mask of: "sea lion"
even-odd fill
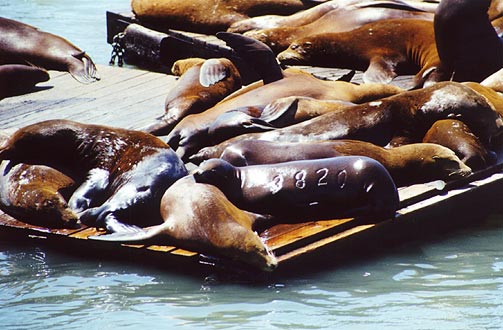
[[[165,103],[165,114],[155,120],[157,121],[141,130],[156,135],[163,135],[168,134],[175,125],[183,118],[189,114],[199,113],[211,107],[242,86],[240,74],[232,62],[225,58],[213,58],[194,65],[186,70],[181,77],[174,88],[171,89],[166,98]]]
[[[244,33],[251,30],[258,30],[289,27],[298,27],[310,24],[332,11],[339,11],[343,13],[354,8],[367,8],[371,6],[380,9],[388,9],[387,8],[429,13],[433,14],[438,4],[413,1],[391,0],[373,0],[369,1],[355,0],[335,0],[322,3],[310,8],[287,16],[273,15],[266,15],[254,17],[235,22],[228,28],[227,32]],[[348,23],[347,17],[339,17],[344,20]],[[348,16],[354,16],[354,13],[349,13]],[[432,20],[433,15],[429,15]],[[333,22],[337,25],[339,22]]]
[[[221,159],[209,159],[192,172],[196,182],[212,184],[218,187],[227,197],[234,204],[239,208],[256,213],[287,219],[292,222],[350,217],[370,217],[378,221],[394,216],[399,203],[397,189],[387,170],[378,161],[362,156],[348,156],[322,159],[297,161],[267,165],[254,165],[243,167],[236,167]]]
[[[61,37],[53,34],[41,31],[34,27],[14,20],[0,17],[0,53],[0,65],[5,64],[28,64],[43,68],[47,70],[67,71],[77,80],[82,83],[90,83],[100,79],[95,66],[90,56],[68,41]]]
[[[283,26],[246,32],[245,35],[261,41],[268,45],[277,54],[287,49],[290,44],[299,39],[323,33],[338,33],[351,31],[370,23],[392,19],[407,19],[426,20],[432,22],[434,15],[411,6],[400,1],[392,1],[388,0],[384,1],[361,1],[349,0],[351,1],[344,1],[348,4],[338,2],[338,7],[326,13],[322,16],[308,24],[293,27]],[[357,35],[358,40],[361,36]],[[374,47],[373,44],[368,47]]]
[[[178,247],[218,257],[224,257],[247,265],[263,271],[270,271],[277,267],[277,260],[257,234],[252,228],[256,220],[263,216],[240,210],[232,204],[219,189],[212,185],[195,182],[193,176],[188,176],[179,180],[166,190],[161,200],[160,209],[163,220],[162,224],[143,229],[135,227],[126,227],[125,230],[117,229],[115,233],[106,235],[93,236],[89,238],[99,240],[129,242],[138,242],[153,241],[159,244],[171,244]]]
[[[191,157],[192,161],[197,163],[212,158],[220,158],[236,166],[242,166],[277,163],[309,159],[317,159],[344,156],[364,156],[372,158],[380,162],[387,169],[397,186],[403,186],[437,180],[451,180],[471,174],[471,169],[460,160],[453,151],[445,147],[432,143],[416,143],[388,149],[364,141],[348,140],[318,141],[298,143],[264,141],[260,140],[245,140],[230,145],[220,153],[205,154],[201,152]]]
[[[438,7],[434,17],[435,37],[438,53],[445,71],[455,81],[472,81],[479,82],[503,67],[503,45],[488,17],[488,9],[492,0],[442,0]]]
[[[34,87],[37,83],[48,81],[50,77],[47,71],[43,69],[27,65],[13,64],[7,64],[3,65],[0,65],[0,101],[2,98],[24,94],[34,89]]]
[[[487,149],[476,135],[471,132],[468,126],[459,120],[450,119],[436,121],[426,133],[423,139],[423,142],[435,143],[447,147],[455,152],[458,157],[467,165],[474,170],[479,170],[495,163],[497,158],[495,153]]]
[[[501,135],[503,128],[503,120],[486,98],[469,87],[457,82],[439,82],[429,87],[405,92],[375,101],[357,105],[344,110],[334,111],[294,125],[265,132],[240,135],[212,147],[208,147],[207,152],[214,150],[222,150],[232,143],[243,140],[257,139],[269,141],[294,142],[303,142],[319,140],[352,139],[367,141],[381,146],[406,144],[421,142],[426,132],[438,119],[455,118],[467,124],[477,137],[484,143],[488,143],[492,139]]]
[[[19,128],[0,148],[0,159],[33,164],[47,165],[75,178],[81,183],[69,200],[70,207],[79,214],[81,221],[88,225],[104,226],[108,221],[122,221],[142,226],[159,223],[161,219],[157,206],[165,190],[174,182],[187,174],[187,169],[171,148],[153,135],[142,132],[99,125],[85,124],[67,120],[49,120]]]
[[[136,17],[143,25],[162,31],[173,29],[209,34],[214,34],[220,31],[224,31],[234,22],[254,16],[269,14],[288,15],[309,7],[317,2],[297,0],[252,0],[248,1],[236,0],[218,1],[220,0],[194,0],[190,1],[172,0],[160,0],[156,1],[148,0],[131,0],[131,6],[132,10]]]
[[[437,70],[441,64],[436,48],[432,21],[409,19],[390,19],[366,24],[352,31],[337,33],[322,33],[298,39],[291,43],[288,49],[278,54],[277,58],[284,65],[305,65],[347,68],[356,70],[365,71],[362,78],[364,82],[390,83],[398,75],[415,74],[412,87],[428,86],[435,82],[449,79],[442,71]]]
[[[272,130],[272,129],[284,127],[310,119],[332,111],[348,108],[356,104],[350,102],[335,100],[320,100],[308,97],[289,96],[277,99],[264,106],[257,106],[245,107],[225,112],[217,117],[208,130],[208,134],[213,144],[219,143],[233,137],[242,134]],[[310,103],[310,105],[306,105],[302,103]]]
[[[3,161],[0,166],[0,207],[3,211],[21,221],[48,228],[77,228],[78,215],[69,207],[67,201],[70,196],[72,191],[76,188],[76,184],[74,180],[61,172],[49,167],[41,165],[31,165],[22,163],[14,164],[8,161]]]

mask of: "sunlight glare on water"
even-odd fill
[[[103,261],[93,257],[75,257],[70,253],[63,254],[42,245],[21,245],[0,239],[0,326],[5,330],[47,329],[171,329],[175,328],[198,329],[339,329],[448,330],[503,329],[503,214],[498,213],[478,226],[398,247],[383,254],[313,272],[257,283],[247,283],[223,281],[205,274],[190,276],[142,265],[141,260],[126,262]],[[90,1],[46,0],[2,0],[0,4],[0,16],[19,20],[65,37],[89,53],[97,63],[108,64],[111,48],[106,42],[105,10],[124,11],[129,9],[129,0]]]

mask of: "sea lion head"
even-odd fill
[[[219,183],[227,185],[231,184],[234,181],[236,181],[236,168],[228,162],[221,159],[214,158],[202,162],[199,166],[193,173],[195,180],[200,183],[214,184]]]
[[[288,48],[282,52],[277,55],[278,61],[283,65],[300,65],[311,62],[311,54],[314,47],[313,41],[308,40],[304,40],[303,39],[296,41],[292,42]]]

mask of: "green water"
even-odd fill
[[[441,330],[503,329],[503,214],[495,213],[488,219],[475,219],[479,224],[453,233],[433,236],[429,240],[402,245],[381,255],[360,259],[321,271],[256,283],[247,283],[223,281],[208,274],[189,276],[142,265],[141,260],[122,262],[72,256],[71,250],[64,254],[40,245],[24,245],[0,240],[0,324],[2,329],[146,329],[352,329]],[[89,53],[97,63],[108,64],[111,48],[106,42],[105,11],[129,9],[129,0],[96,1],[42,0],[0,0],[0,15],[23,21],[67,38]]]

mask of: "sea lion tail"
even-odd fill
[[[82,83],[87,84],[95,82],[101,79],[97,71],[97,69],[93,61],[89,55],[84,52],[79,53],[72,56],[80,62],[78,63],[73,61],[71,66],[70,64],[69,71],[73,78]]]

